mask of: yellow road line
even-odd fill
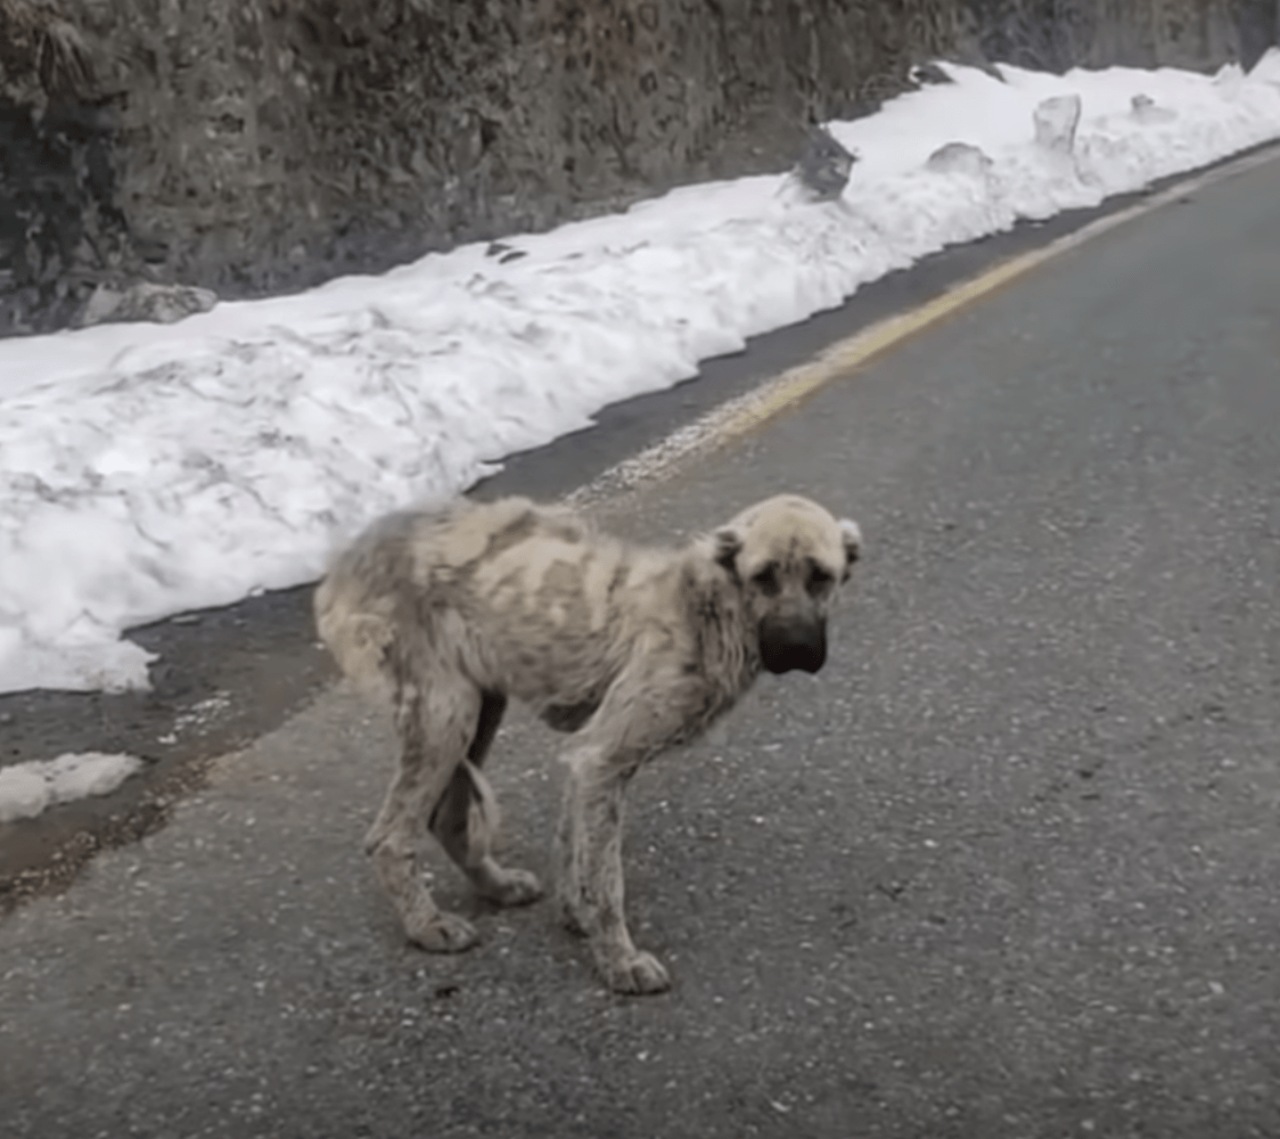
[[[845,377],[919,333],[1004,288],[1049,261],[1135,219],[1219,181],[1234,177],[1280,157],[1280,149],[1270,148],[1178,184],[1135,205],[1105,216],[1044,246],[1003,261],[913,309],[882,320],[830,346],[815,357],[783,373],[746,394],[719,407],[701,419],[615,467],[568,497],[570,502],[581,506],[669,478],[692,457],[716,450],[756,430],[800,404],[835,379]]]

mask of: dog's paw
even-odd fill
[[[504,907],[511,907],[527,905],[536,901],[543,895],[543,888],[538,878],[531,872],[519,869],[504,869],[500,875],[484,885],[483,896],[497,905]]]
[[[408,923],[405,931],[410,941],[429,952],[438,953],[457,953],[465,951],[478,943],[478,934],[474,927],[463,918],[447,913],[437,913],[422,921]]]
[[[631,955],[609,963],[604,970],[608,985],[615,992],[628,995],[646,995],[663,993],[671,989],[671,980],[668,971],[656,957],[644,951],[637,951]]]

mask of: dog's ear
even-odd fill
[[[843,580],[848,580],[854,563],[860,559],[862,544],[862,534],[859,526],[853,519],[845,518],[838,521],[845,553],[846,562]]]
[[[736,577],[736,559],[743,546],[743,540],[741,534],[735,529],[731,527],[722,527],[713,533],[713,556],[716,563]]]

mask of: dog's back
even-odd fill
[[[391,652],[448,653],[481,688],[510,695],[553,717],[574,719],[574,709],[591,707],[623,662],[646,608],[635,601],[670,570],[670,555],[634,548],[595,531],[586,521],[566,511],[514,496],[491,503],[460,503],[440,511],[403,511],[377,520],[339,555],[314,596],[318,632],[344,672],[372,695],[389,695]]]

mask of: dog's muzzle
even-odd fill
[[[761,623],[760,632],[761,662],[766,670],[776,675],[795,670],[816,673],[824,666],[827,652],[825,623],[819,621],[766,619]]]

